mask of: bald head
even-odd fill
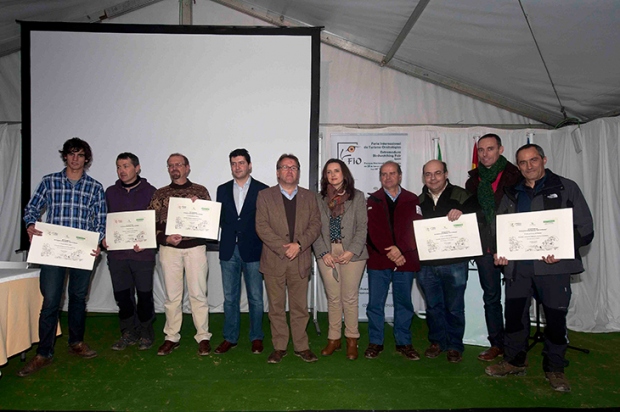
[[[423,179],[426,186],[432,194],[438,194],[442,192],[446,185],[446,182],[448,178],[448,174],[447,167],[446,163],[438,160],[431,160],[424,165],[423,170]]]

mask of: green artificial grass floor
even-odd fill
[[[299,410],[454,409],[487,408],[608,408],[620,406],[620,333],[602,334],[569,333],[572,345],[591,349],[590,355],[571,350],[566,354],[571,366],[565,371],[572,385],[572,393],[566,394],[553,392],[544,378],[541,366],[541,343],[530,352],[528,375],[523,377],[492,378],[483,374],[486,364],[475,359],[482,348],[467,346],[460,364],[449,364],[443,354],[438,358],[408,361],[395,352],[391,326],[386,325],[385,349],[378,359],[370,360],[362,358],[367,342],[367,323],[360,323],[360,359],[348,361],[343,350],[310,365],[293,355],[292,344],[284,360],[278,365],[266,364],[271,348],[267,315],[264,320],[265,352],[260,355],[252,354],[247,340],[248,314],[242,314],[242,335],[238,346],[224,355],[198,356],[191,316],[185,314],[180,348],[167,357],[156,356],[157,347],[163,342],[164,315],[156,315],[156,343],[151,350],[140,352],[135,345],[118,353],[109,348],[119,335],[116,314],[88,314],[85,341],[100,353],[96,359],[84,360],[68,355],[66,334],[57,340],[54,364],[27,378],[18,378],[15,373],[24,365],[16,355],[0,370],[0,409],[23,410],[220,410],[259,410],[268,411]],[[322,312],[318,318],[323,335],[318,337],[312,323],[308,325],[311,348],[317,355],[326,342],[327,316]],[[425,321],[415,318],[412,326],[414,347],[422,353],[427,346]],[[212,314],[210,320],[213,350],[221,341],[223,314]],[[61,326],[66,331],[66,314],[62,313]],[[29,350],[28,359],[34,356],[34,350]]]

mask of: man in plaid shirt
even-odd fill
[[[24,218],[29,239],[33,236],[39,236],[43,233],[35,228],[35,223],[41,220],[41,213],[46,212],[46,223],[99,232],[101,241],[105,235],[106,217],[107,210],[103,185],[85,173],[92,160],[92,152],[88,143],[76,137],[65,142],[60,153],[66,167],[62,171],[44,176],[25,209]],[[39,319],[39,343],[36,356],[32,359],[18,372],[18,376],[25,377],[52,363],[59,312],[67,270],[69,273],[68,293],[69,297],[68,315],[69,337],[69,353],[87,359],[94,358],[98,354],[84,342],[86,307],[86,298],[91,278],[92,270],[88,270],[42,265],[40,273],[40,289],[44,299]],[[100,252],[99,246],[91,255],[98,256]]]

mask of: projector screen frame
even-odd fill
[[[22,129],[22,162],[21,193],[22,213],[29,200],[33,190],[31,186],[32,154],[31,71],[31,31],[83,32],[89,33],[156,34],[212,35],[257,36],[306,36],[311,38],[311,81],[310,120],[308,142],[309,166],[309,188],[317,191],[319,180],[319,113],[320,91],[320,35],[322,27],[281,28],[271,27],[223,26],[208,26],[111,24],[18,21],[21,28],[21,53]],[[29,246],[28,239],[24,229],[21,234],[20,246],[21,250],[27,250]],[[58,155],[55,153],[50,153],[50,159]],[[66,136],[67,140],[74,136]]]

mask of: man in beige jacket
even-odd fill
[[[277,163],[277,175],[278,185],[263,190],[257,195],[256,232],[263,242],[263,247],[260,262],[260,270],[264,277],[269,303],[269,316],[274,350],[268,358],[268,363],[279,363],[287,353],[289,334],[285,308],[288,288],[288,298],[290,314],[290,326],[295,354],[307,362],[315,362],[318,358],[309,348],[306,329],[309,316],[307,299],[309,274],[312,262],[311,247],[321,230],[321,221],[315,194],[298,186],[300,170],[299,158],[291,154],[282,154]]]

